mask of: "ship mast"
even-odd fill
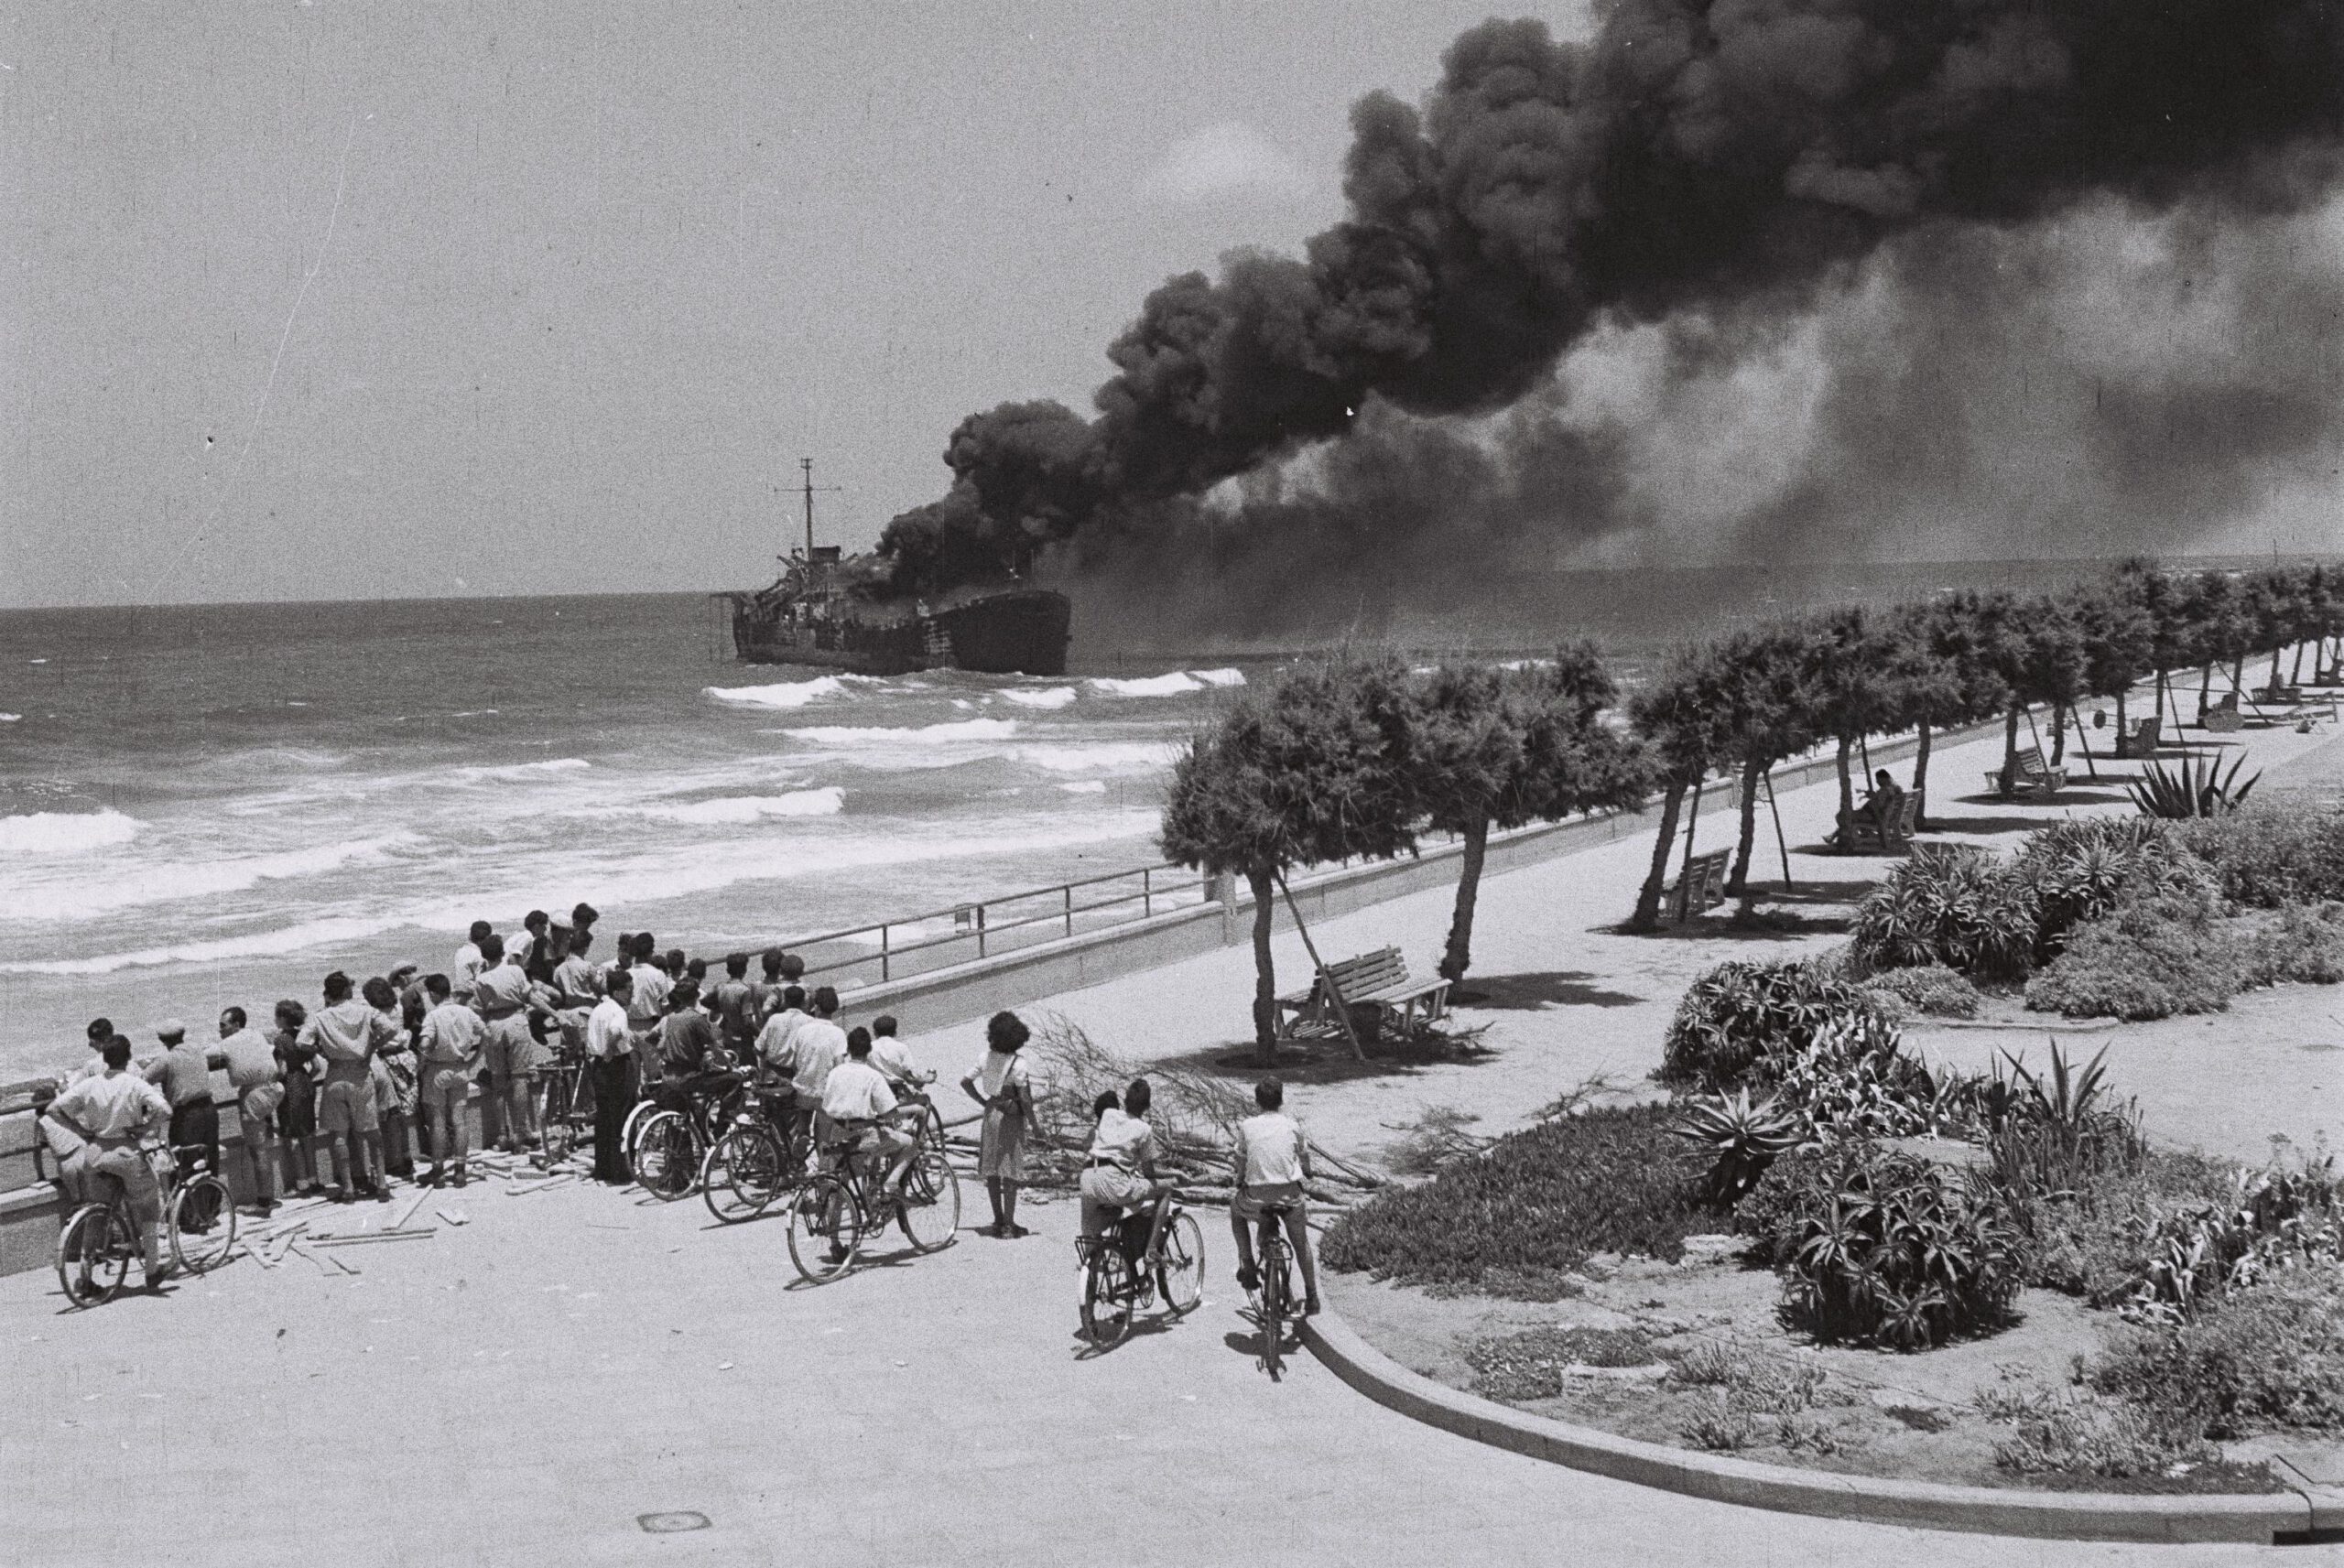
[[[811,482],[812,459],[800,458],[803,491],[807,558],[810,561],[815,548],[813,520],[813,488]]]

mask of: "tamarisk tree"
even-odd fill
[[[1278,881],[1288,868],[1351,858],[1387,859],[1414,850],[1422,813],[1413,752],[1416,725],[1415,698],[1406,667],[1394,658],[1343,658],[1289,670],[1265,689],[1250,689],[1188,744],[1174,762],[1158,841],[1167,860],[1213,874],[1244,877],[1253,898],[1253,945],[1257,976],[1253,1009],[1256,1049],[1264,1066],[1275,1061],[1276,991],[1272,940]]]
[[[1633,740],[1606,724],[1604,715],[1617,690],[1593,643],[1579,642],[1559,648],[1552,660],[1509,670],[1469,663],[1446,663],[1426,675],[1417,687],[1418,731],[1413,751],[1428,827],[1457,834],[1463,842],[1456,903],[1438,972],[1453,982],[1462,979],[1470,963],[1470,937],[1489,833],[1609,807],[1640,805],[1647,784],[1641,751]]]

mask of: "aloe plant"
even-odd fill
[[[1713,1197],[1729,1206],[1744,1195],[1776,1158],[1796,1146],[1802,1134],[1799,1120],[1769,1098],[1753,1104],[1745,1089],[1729,1097],[1706,1097],[1687,1101],[1669,1131],[1716,1154],[1708,1180]]]
[[[2242,755],[2232,760],[2226,773],[2220,768],[2219,759],[2185,758],[2172,770],[2153,762],[2144,774],[2128,784],[2129,791],[2143,816],[2170,819],[2223,816],[2241,808],[2261,776],[2260,773],[2240,784],[2237,777],[2245,759]]]

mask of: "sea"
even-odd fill
[[[86,1021],[106,1015],[146,1049],[157,1019],[181,1017],[204,1039],[226,1003],[262,1014],[282,996],[313,1002],[325,972],[380,973],[400,959],[443,969],[474,918],[514,932],[528,910],[597,906],[600,946],[625,930],[707,955],[940,911],[969,902],[1154,863],[1164,772],[1178,747],[1232,694],[1275,669],[1297,647],[1126,648],[1078,619],[1073,665],[1063,679],[928,673],[887,679],[732,662],[723,629],[701,595],[0,611],[0,1082],[79,1062]],[[1561,629],[1591,631],[1633,672],[1668,642],[1731,620],[1831,599],[1873,600],[1953,584],[2042,580],[2012,562],[1783,572],[1568,574],[1536,625],[1475,629],[1477,652],[1534,651]],[[1448,615],[1384,629],[1394,645],[1445,649],[1467,640]]]

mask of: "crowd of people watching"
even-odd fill
[[[913,1137],[891,1121],[906,1093],[921,1093],[936,1076],[918,1072],[888,1015],[848,1030],[832,987],[805,988],[802,958],[775,948],[730,954],[721,971],[645,932],[620,935],[609,959],[595,957],[596,910],[581,903],[564,925],[533,910],[511,940],[477,920],[444,972],[405,962],[357,983],[341,969],[324,976],[317,1006],[280,1000],[264,1030],[238,1005],[222,1010],[215,1047],[197,1044],[178,1019],[153,1026],[160,1052],[134,1065],[134,1044],[103,1017],[87,1026],[92,1055],[41,1108],[40,1128],[68,1196],[81,1202],[119,1182],[144,1238],[149,1284],[157,1280],[160,1195],[139,1143],[162,1127],[182,1171],[219,1169],[221,1131],[212,1077],[215,1055],[228,1076],[251,1180],[251,1214],[270,1215],[283,1194],[387,1201],[395,1177],[430,1186],[468,1184],[472,1124],[467,1107],[477,1093],[483,1142],[515,1154],[539,1147],[537,1078],[565,1050],[582,1056],[594,1109],[593,1177],[614,1185],[633,1179],[619,1136],[627,1111],[646,1097],[683,1110],[732,1087],[748,1067],[808,1118],[869,1128],[864,1146],[886,1160],[889,1183],[914,1155]],[[993,1212],[982,1234],[1010,1239],[1030,1234],[1015,1219],[1030,1146],[1044,1138],[1023,1050],[1030,1032],[1013,1011],[989,1020],[986,1055],[960,1083],[982,1113],[977,1164]],[[1168,1186],[1155,1172],[1146,1081],[1102,1099],[1081,1181],[1085,1233],[1096,1234],[1114,1213],[1140,1214]],[[1260,1087],[1262,1114],[1241,1130],[1239,1181],[1298,1200],[1305,1164],[1300,1131],[1279,1113],[1281,1090],[1273,1079]],[[1253,1271],[1242,1219],[1237,1223],[1243,1279]],[[1308,1271],[1308,1248],[1297,1218],[1290,1226]]]

